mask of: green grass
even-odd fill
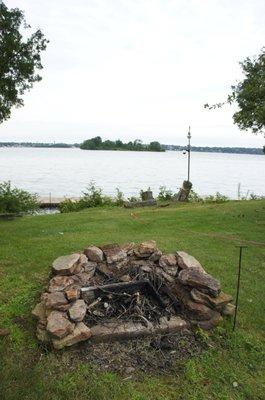
[[[85,212],[20,218],[12,221],[0,221],[0,327],[10,328],[10,336],[0,337],[0,399],[6,400],[17,399],[37,400],[80,399],[128,399],[139,400],[182,399],[264,399],[265,388],[264,381],[264,305],[265,229],[265,200],[202,205],[197,204],[172,206],[167,208],[137,209],[132,211],[120,208],[104,209],[91,209]],[[34,336],[35,323],[31,316],[31,310],[37,301],[47,281],[51,263],[58,256],[82,249],[90,243],[99,244],[113,242],[124,243],[128,241],[139,242],[146,239],[155,239],[162,251],[185,250],[200,260],[208,272],[221,280],[224,291],[235,295],[238,249],[234,246],[242,242],[248,246],[244,253],[241,291],[237,333],[231,332],[231,321],[226,320],[223,325],[212,334],[216,344],[203,353],[177,365],[174,373],[157,376],[141,375],[137,380],[125,381],[118,375],[107,373],[98,373],[94,367],[74,358],[74,350],[42,353]],[[237,382],[238,386],[234,387],[232,382]]]

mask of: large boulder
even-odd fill
[[[192,268],[200,271],[200,272],[204,273],[205,271],[198,260],[197,261],[194,257],[183,251],[178,251],[177,254],[177,262],[178,266],[182,269],[188,269]]]
[[[57,311],[52,311],[48,317],[47,320],[47,330],[52,337],[58,338],[62,338],[73,332],[75,325],[68,320],[66,313],[61,312]]]
[[[219,295],[217,297],[213,297],[205,293],[201,292],[195,288],[194,287],[191,291],[191,296],[194,301],[200,303],[204,304],[210,307],[219,311],[223,309],[225,305],[229,303],[232,299],[232,296],[225,293],[221,291]]]
[[[95,262],[102,262],[104,258],[104,256],[103,251],[99,248],[93,245],[91,245],[84,250],[84,254],[87,256],[88,260]]]
[[[82,341],[84,341],[91,337],[91,330],[84,323],[80,322],[78,323],[77,323],[72,333],[60,339],[53,339],[52,342],[55,349],[62,349],[60,348],[71,346]]]
[[[159,264],[162,269],[168,274],[172,276],[176,276],[178,270],[177,261],[175,254],[169,254],[167,255],[162,255],[159,260]]]
[[[67,255],[59,257],[54,261],[52,265],[52,269],[55,274],[62,275],[72,275],[77,272],[80,272],[76,270],[80,268],[79,262],[80,258],[80,254],[79,253],[75,253],[73,254]]]
[[[197,288],[197,289],[214,297],[218,296],[220,292],[220,282],[207,273],[203,273],[193,268],[183,270],[179,273],[178,278],[179,281],[184,285]]]
[[[71,307],[70,307],[68,312],[69,314],[70,319],[75,322],[81,322],[84,318],[86,313],[87,307],[85,302],[83,301],[85,300],[78,299],[80,300],[76,300]]]
[[[134,249],[134,253],[137,257],[142,258],[146,258],[150,257],[153,253],[157,251],[157,249],[156,242],[152,240],[148,241],[146,241],[141,243]]]
[[[70,276],[57,275],[51,279],[49,284],[48,291],[51,292],[62,291],[66,289],[66,288],[70,286],[74,283],[74,279]]]
[[[109,244],[107,245],[101,247],[101,248],[106,258],[107,263],[110,264],[117,263],[127,258],[127,253],[117,244]]]

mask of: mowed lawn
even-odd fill
[[[121,208],[93,209],[78,213],[25,217],[10,221],[0,221],[0,328],[10,328],[10,335],[0,338],[0,400],[21,399],[33,400],[86,399],[131,399],[135,400],[186,399],[265,399],[264,345],[265,289],[265,201],[246,201],[204,205],[196,204],[176,205],[164,208],[126,210]],[[209,273],[221,280],[223,290],[235,296],[238,259],[238,244],[242,243],[248,246],[244,252],[240,300],[237,331],[233,334],[231,320],[227,319],[211,336],[211,345],[200,355],[178,363],[174,372],[152,376],[140,374],[131,380],[124,380],[121,376],[109,373],[98,373],[94,366],[76,359],[72,350],[46,352],[39,347],[34,335],[35,325],[31,312],[47,282],[51,264],[56,257],[82,249],[89,244],[124,243],[130,241],[139,242],[154,238],[162,251],[169,252],[183,250],[195,256]],[[205,342],[209,340],[206,333]]]

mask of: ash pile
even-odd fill
[[[220,282],[206,272],[200,263],[192,256],[182,251],[164,255],[152,240],[138,244],[130,243],[122,246],[111,244],[98,247],[93,245],[87,247],[83,253],[76,253],[57,258],[52,265],[52,276],[48,284],[46,292],[42,294],[41,299],[32,312],[37,320],[37,338],[42,342],[52,344],[54,348],[59,349],[87,340],[97,342],[131,339],[135,337],[174,333],[186,330],[195,325],[207,330],[214,328],[222,319],[222,315],[232,315],[234,311],[231,296],[222,292]]]

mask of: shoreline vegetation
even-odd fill
[[[158,142],[152,142],[148,145],[142,143],[141,141],[137,140],[127,143],[123,143],[119,140],[115,141],[102,141],[102,145],[97,146],[92,148],[95,143],[91,142],[94,138],[85,141],[81,144],[77,143],[70,144],[68,143],[49,143],[27,142],[0,142],[0,148],[12,147],[39,148],[79,148],[89,150],[98,150],[133,151],[153,151],[157,152],[174,151],[186,151],[188,147],[177,145],[169,145],[161,144]],[[247,154],[264,155],[264,151],[260,148],[229,147],[211,147],[195,146],[191,146],[191,151],[196,152],[230,153],[239,154]],[[120,141],[123,144],[120,147]]]

